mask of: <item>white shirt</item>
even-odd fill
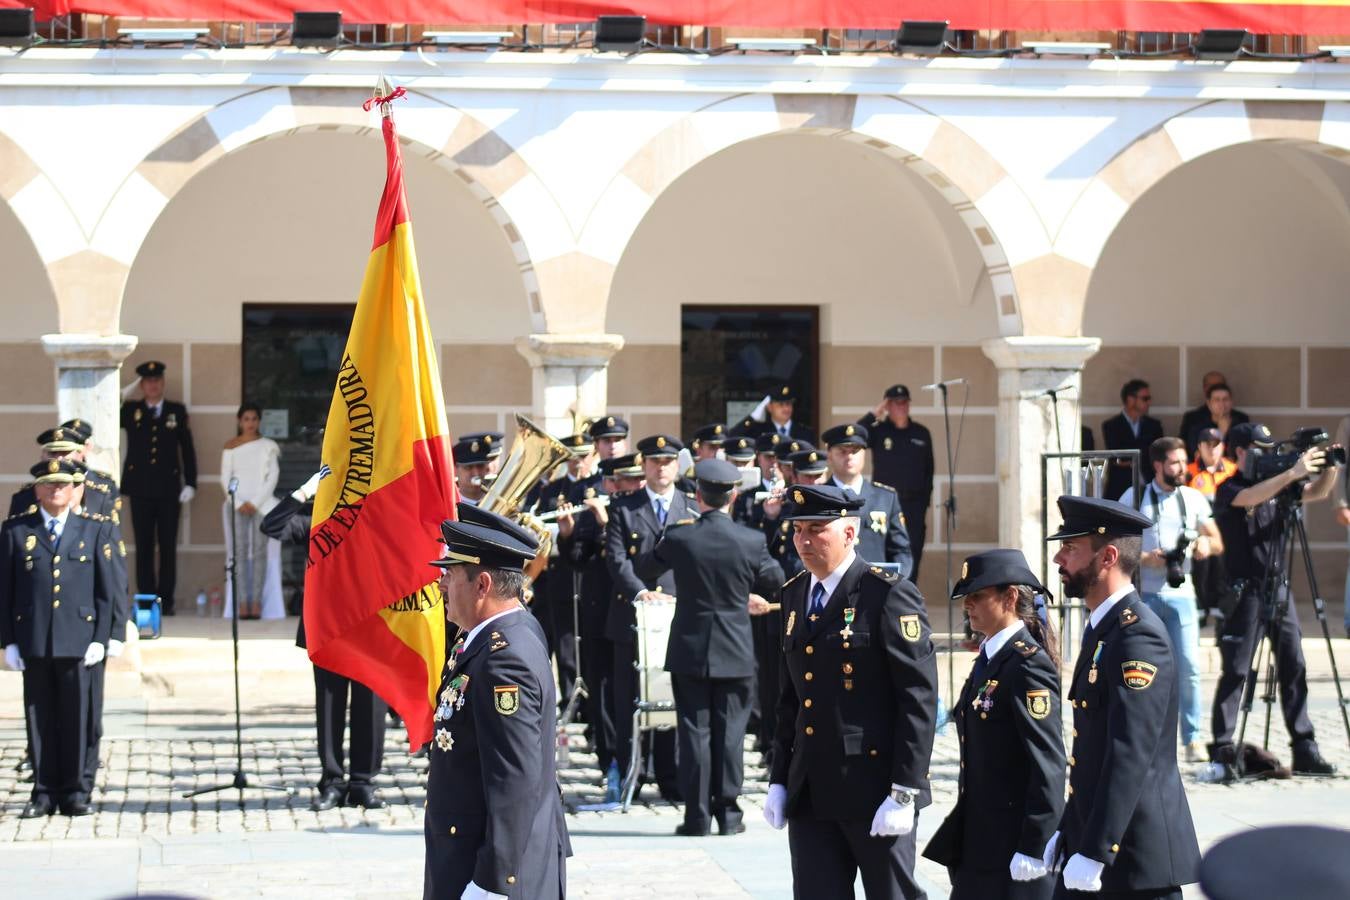
[[[1170,551],[1176,547],[1178,538],[1183,528],[1197,530],[1202,523],[1212,519],[1212,509],[1209,500],[1197,490],[1186,486],[1170,489],[1160,487],[1155,479],[1144,486],[1139,511],[1153,520],[1155,524],[1144,531],[1142,537],[1142,552],[1147,553],[1160,549]],[[1162,566],[1140,566],[1140,590],[1144,593],[1165,593],[1171,596],[1194,597],[1194,586],[1188,577],[1179,588],[1171,588],[1166,581],[1166,568]],[[1183,572],[1189,574],[1191,570],[1194,542],[1188,548],[1183,561]],[[1134,507],[1134,490],[1131,486],[1120,498],[1121,503]],[[1183,524],[1180,508],[1185,505],[1185,520]]]
[[[665,494],[659,494],[655,492],[649,487],[644,487],[648,497],[649,502],[649,506],[655,513],[656,507],[656,500],[661,499],[665,508],[666,513],[669,514],[671,503],[673,499],[675,491],[673,484]]]
[[[992,659],[1013,636],[1018,633],[1023,626],[1023,622],[1019,620],[1011,625],[985,640],[981,648],[987,661]]]
[[[162,408],[163,401],[159,401],[161,402],[152,404],[147,402],[147,406],[152,418],[159,418]]]
[[[56,537],[58,541],[63,532],[70,512],[69,507],[58,516],[51,516],[45,509],[39,506],[44,529],[49,530],[49,522],[56,521]]]
[[[1134,590],[1134,585],[1130,584],[1110,595],[1096,609],[1092,611],[1089,617],[1089,626],[1095,629],[1116,604],[1124,597]]]
[[[780,436],[786,437],[790,437],[792,422],[791,418],[781,425],[774,423],[773,427]]]
[[[1130,427],[1134,437],[1138,438],[1140,430],[1141,419],[1132,419],[1127,413],[1122,412],[1122,417],[1126,420]]]
[[[861,491],[864,481],[863,476],[859,475],[853,483],[847,483],[841,480],[836,476],[832,476],[832,480],[835,485],[842,488],[846,488],[854,492],[856,495],[861,496]]]
[[[822,580],[812,575],[808,586],[807,605],[808,611],[811,605],[810,598],[815,592],[815,586],[820,583],[825,589],[822,602],[827,603],[842,579],[845,573],[853,563],[857,553],[850,550],[843,562]]]
[[[518,606],[493,615],[482,621],[469,632],[466,638],[463,650],[462,652],[466,652],[472,644],[477,635],[488,625],[494,621],[508,615],[521,611],[521,607]]]
[[[277,502],[274,493],[278,482],[280,449],[276,442],[266,437],[259,438],[222,451],[220,477],[222,487],[227,491],[231,478],[238,477],[238,485],[235,497],[237,504],[252,503],[260,513],[268,513]]]

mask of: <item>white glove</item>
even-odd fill
[[[316,495],[319,482],[330,474],[331,470],[325,463],[302,485],[293,492],[292,495],[298,502],[305,503]]]
[[[1048,841],[1043,853],[1042,862],[1047,871],[1054,871],[1058,869],[1055,857],[1057,853],[1060,839],[1060,832],[1056,831]]]
[[[917,811],[913,804],[901,805],[888,795],[881,803],[871,823],[870,835],[876,837],[885,837],[906,835],[913,831],[917,815]]]
[[[461,895],[460,900],[508,900],[507,895],[494,893],[490,892],[471,881],[465,888]]]
[[[1066,889],[1088,892],[1099,892],[1102,887],[1101,875],[1105,864],[1077,854],[1073,854],[1065,864],[1063,872],[1063,881]]]
[[[93,642],[88,647],[84,655],[84,664],[86,668],[96,665],[104,660],[106,652],[104,644],[97,642]]]
[[[11,644],[6,646],[4,651],[6,664],[9,669],[16,671],[22,671],[26,668],[17,644]]]
[[[770,395],[765,395],[758,405],[750,412],[750,418],[757,422],[763,423],[767,417],[766,413],[768,405],[772,399]]]
[[[1037,879],[1047,874],[1048,869],[1042,860],[1027,856],[1017,851],[1011,859],[1009,869],[1011,877],[1014,881],[1029,881]]]
[[[786,785],[778,784],[770,784],[763,811],[763,817],[770,826],[776,830],[781,830],[786,824],[786,814],[785,810],[787,795]]]
[[[180,492],[179,499],[178,497],[180,503],[186,503],[192,500],[195,496],[196,491],[194,487],[190,485],[185,485]]]
[[[129,399],[134,392],[140,387],[141,380],[140,376],[139,375],[121,390],[121,395],[124,400]]]
[[[119,657],[124,652],[124,642],[116,639],[110,639],[107,650],[107,658],[114,658]]]

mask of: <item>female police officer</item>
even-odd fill
[[[986,635],[973,669],[962,691],[953,714],[960,738],[961,763],[958,802],[925,850],[924,856],[949,866],[953,900],[963,898],[1032,900],[1051,897],[1055,885],[1041,859],[1042,850],[1058,825],[1064,805],[1065,755],[1060,735],[1059,661],[1052,628],[1038,617],[1034,599],[1044,590],[1020,551],[998,549],[968,557],[952,596],[963,601],[972,629]]]

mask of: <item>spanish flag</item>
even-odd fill
[[[318,484],[306,571],[304,614],[309,656],[315,664],[369,686],[404,718],[411,748],[431,739],[434,701],[445,656],[445,617],[435,569],[427,561],[440,557],[439,524],[454,515],[457,496],[436,356],[423,301],[404,184],[400,147],[387,100],[382,107],[387,176],[376,219],[374,240],[328,415],[322,459],[332,472]]]

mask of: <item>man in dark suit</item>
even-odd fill
[[[913,559],[904,515],[895,489],[865,477],[863,472],[870,433],[866,426],[855,424],[834,426],[823,433],[832,482],[837,486],[851,490],[863,500],[864,504],[859,513],[861,524],[857,537],[859,541],[858,553],[869,562],[899,563],[904,576],[909,577],[912,571]]]
[[[1152,442],[1163,435],[1162,423],[1148,415],[1152,397],[1148,383],[1140,379],[1131,379],[1121,388],[1122,413],[1103,422],[1102,431],[1105,450],[1139,450],[1140,472],[1146,471],[1148,449]],[[1107,499],[1118,499],[1133,483],[1132,466],[1129,460],[1116,460],[1108,466],[1105,490]],[[1142,479],[1146,481],[1147,477],[1141,474]]]
[[[741,472],[725,460],[704,459],[694,467],[700,516],[672,521],[652,551],[637,557],[635,569],[642,578],[655,579],[668,572],[674,573],[676,604],[665,660],[665,670],[671,673],[678,720],[680,786],[685,802],[685,817],[675,833],[685,836],[707,835],[714,819],[722,835],[738,834],[745,829],[737,800],[742,789],[743,743],[750,711],[755,659],[748,603],[751,594],[774,595],[782,583],[782,570],[769,554],[763,535],[733,523],[730,514]]]
[[[764,817],[774,829],[788,825],[795,898],[852,897],[854,878],[860,873],[867,898],[923,898],[914,876],[916,811],[930,803],[928,772],[935,730],[937,691],[936,659],[922,596],[911,582],[868,564],[855,549],[861,499],[834,485],[790,487],[796,547],[807,570],[783,586],[785,667]]]
[[[1232,393],[1222,372],[1212,370],[1205,373],[1202,379],[1202,395],[1204,402],[1184,414],[1177,435],[1186,443],[1188,458],[1194,459],[1198,450],[1199,433],[1206,428],[1219,427],[1220,420],[1224,420],[1224,426],[1219,433],[1226,438],[1227,429],[1235,425],[1249,422],[1251,418],[1247,414],[1232,407]],[[1222,395],[1216,398],[1212,395],[1215,390],[1222,390]]]
[[[72,461],[51,459],[33,466],[37,507],[6,520],[0,534],[0,641],[9,667],[23,672],[25,710],[30,726],[35,775],[31,798],[20,815],[23,819],[51,815],[58,806],[64,815],[81,816],[90,813],[88,785],[84,783],[89,737],[90,669],[104,662],[110,633],[114,591],[119,582],[115,560],[120,552],[109,519],[73,508],[75,487],[83,478],[81,465]]]
[[[1176,760],[1179,695],[1177,669],[1165,626],[1134,590],[1132,580],[1140,561],[1142,532],[1154,524],[1149,517],[1115,501],[1062,495],[1058,502],[1064,525],[1049,540],[1062,542],[1054,560],[1063,581],[1065,597],[1084,599],[1089,618],[1068,693],[1074,717],[1069,796],[1060,827],[1048,843],[1042,860],[1049,869],[1064,864],[1056,897],[1076,896],[1079,891],[1134,898],[1181,898],[1181,885],[1198,880],[1199,848]]]
[[[429,750],[425,836],[424,900],[469,897],[563,898],[566,894],[565,859],[570,850],[555,767],[556,699],[546,640],[541,628],[521,603],[524,565],[536,555],[537,543],[512,522],[485,511],[470,521],[445,521],[441,528],[446,555],[432,563],[444,569],[439,585],[445,600],[447,618],[462,634],[450,653],[435,713],[435,734]]]
[[[121,426],[127,433],[127,449],[121,484],[123,494],[130,499],[137,568],[136,592],[160,596],[163,615],[175,615],[177,533],[181,507],[196,495],[197,461],[185,405],[165,399],[165,364],[150,360],[135,368],[139,379],[128,387],[128,391],[139,385],[143,399],[124,402],[120,414]],[[159,554],[159,566],[155,565],[156,546]]]
[[[670,435],[653,435],[640,440],[637,445],[645,480],[644,488],[610,501],[606,534],[606,559],[613,582],[614,595],[607,612],[606,635],[614,644],[613,705],[617,756],[621,775],[626,778],[633,737],[633,711],[638,692],[639,674],[634,665],[637,659],[635,638],[636,618],[632,604],[636,601],[674,602],[675,578],[669,571],[655,578],[641,578],[633,566],[637,557],[654,549],[669,524],[696,515],[692,498],[674,488],[678,472],[678,453],[684,446]],[[653,737],[654,776],[663,797],[671,799],[678,797],[674,734],[658,731]]]

